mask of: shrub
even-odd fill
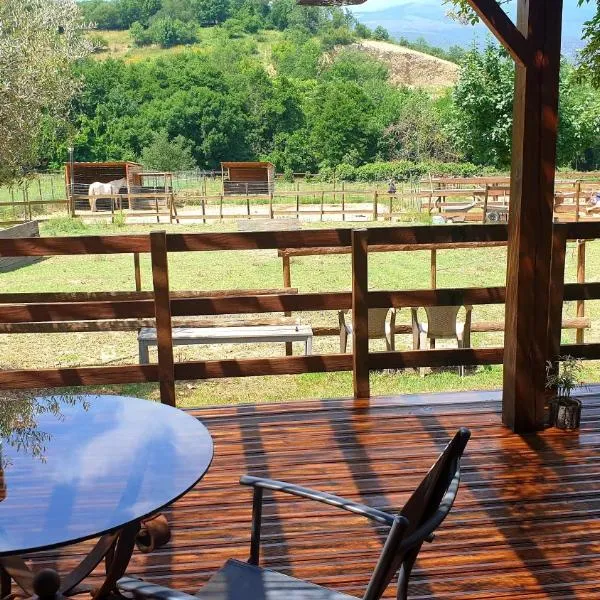
[[[159,45],[164,48],[168,48],[176,45],[189,44],[198,41],[197,26],[192,23],[184,23],[177,19],[173,19],[169,17],[163,17],[154,19],[148,28],[144,28],[142,24],[138,22],[133,23],[130,29],[130,33],[135,45],[140,46],[148,45],[153,43]]]
[[[373,33],[373,37],[375,40],[382,41],[388,41],[390,38],[389,32],[383,27],[379,25],[374,29]]]

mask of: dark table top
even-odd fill
[[[153,402],[129,397],[83,395],[39,397],[24,394],[15,400],[0,400],[0,556],[51,548],[98,536],[156,512],[180,497],[198,482],[209,468],[213,454],[212,438],[206,428],[196,419],[183,411]]]

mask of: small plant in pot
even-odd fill
[[[583,367],[582,361],[571,356],[561,356],[556,362],[548,361],[546,368],[546,388],[555,391],[555,396],[549,403],[549,424],[565,430],[574,430],[579,428],[581,415],[581,400],[571,395],[575,388],[584,385],[579,376]]]

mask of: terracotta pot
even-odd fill
[[[554,423],[556,427],[565,430],[574,430],[580,428],[581,410],[582,405],[580,400],[576,398],[566,397],[558,397],[555,403],[556,409],[554,417]]]

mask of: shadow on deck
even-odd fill
[[[424,546],[411,580],[411,598],[502,598],[536,599],[600,598],[600,396],[596,390],[585,397],[582,428],[578,433],[565,433],[554,429],[521,438],[501,426],[499,392],[468,393],[373,399],[368,407],[357,408],[352,401],[341,400],[212,408],[192,411],[209,429],[215,442],[215,460],[205,479],[167,513],[174,533],[170,545],[151,555],[135,554],[128,573],[193,593],[229,557],[248,558],[252,491],[237,485],[240,474],[247,473],[283,479],[339,494],[390,511],[402,505],[459,425],[469,426],[473,434],[463,462],[463,482],[454,508],[432,544]],[[262,562],[266,566],[361,596],[382,545],[383,529],[356,516],[310,502],[278,495],[276,504],[268,497],[265,507]],[[48,564],[63,566],[77,558],[74,547],[58,556],[46,554]]]

